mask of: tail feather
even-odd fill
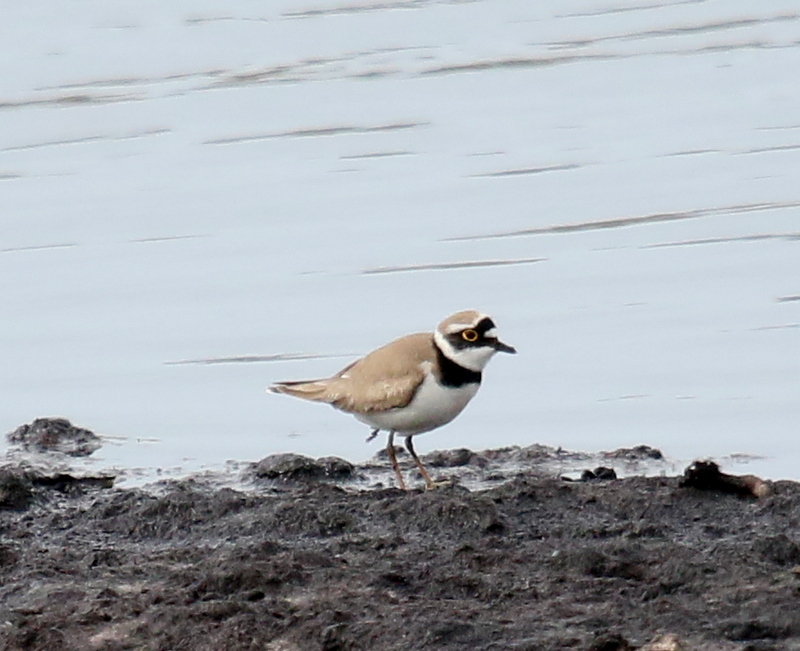
[[[275,383],[268,388],[268,391],[277,394],[284,394],[312,401],[329,402],[327,391],[327,383],[323,380],[316,380],[312,381],[288,381]]]

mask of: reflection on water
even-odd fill
[[[203,144],[217,145],[250,142],[280,138],[302,138],[362,134],[409,129],[425,125],[418,123],[397,123],[372,126],[344,126],[324,127],[297,129],[284,132],[231,137],[205,141]]]
[[[412,265],[384,267],[363,270],[361,273],[367,275],[416,271],[447,270],[501,266],[527,264],[544,261],[546,258],[531,258],[527,259],[473,261],[468,261],[448,263],[435,263]]]
[[[630,217],[626,217],[578,223],[562,224],[484,235],[447,238],[452,241],[470,239],[481,239],[530,235],[538,235],[552,233],[567,233],[583,231],[600,230],[663,222],[668,222],[709,217],[775,210],[800,207],[800,202],[791,202],[749,204],[712,208],[695,209],[687,211],[661,213]],[[792,234],[769,237],[777,237],[794,239]],[[742,238],[724,238],[725,241],[735,241]],[[762,236],[753,236],[747,235],[746,239],[759,238]]]
[[[350,355],[329,355],[296,353],[281,353],[269,355],[241,355],[226,357],[170,361],[164,362],[165,364],[170,365],[202,364],[206,365],[213,364],[248,363],[290,361],[347,357]]]

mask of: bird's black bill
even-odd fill
[[[516,349],[512,346],[506,344],[496,339],[493,344],[494,348],[499,352],[503,352],[512,354],[516,354]]]

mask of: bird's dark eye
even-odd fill
[[[477,331],[473,329],[467,329],[462,332],[462,337],[465,341],[470,342],[474,342],[480,337]]]

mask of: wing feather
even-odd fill
[[[328,403],[340,410],[351,413],[369,413],[407,406],[413,398],[418,387],[424,379],[426,370],[435,358],[432,335],[425,333],[419,333],[401,338],[374,351],[346,367],[330,378],[309,381],[276,383],[269,389],[276,393],[282,393],[313,401]]]

